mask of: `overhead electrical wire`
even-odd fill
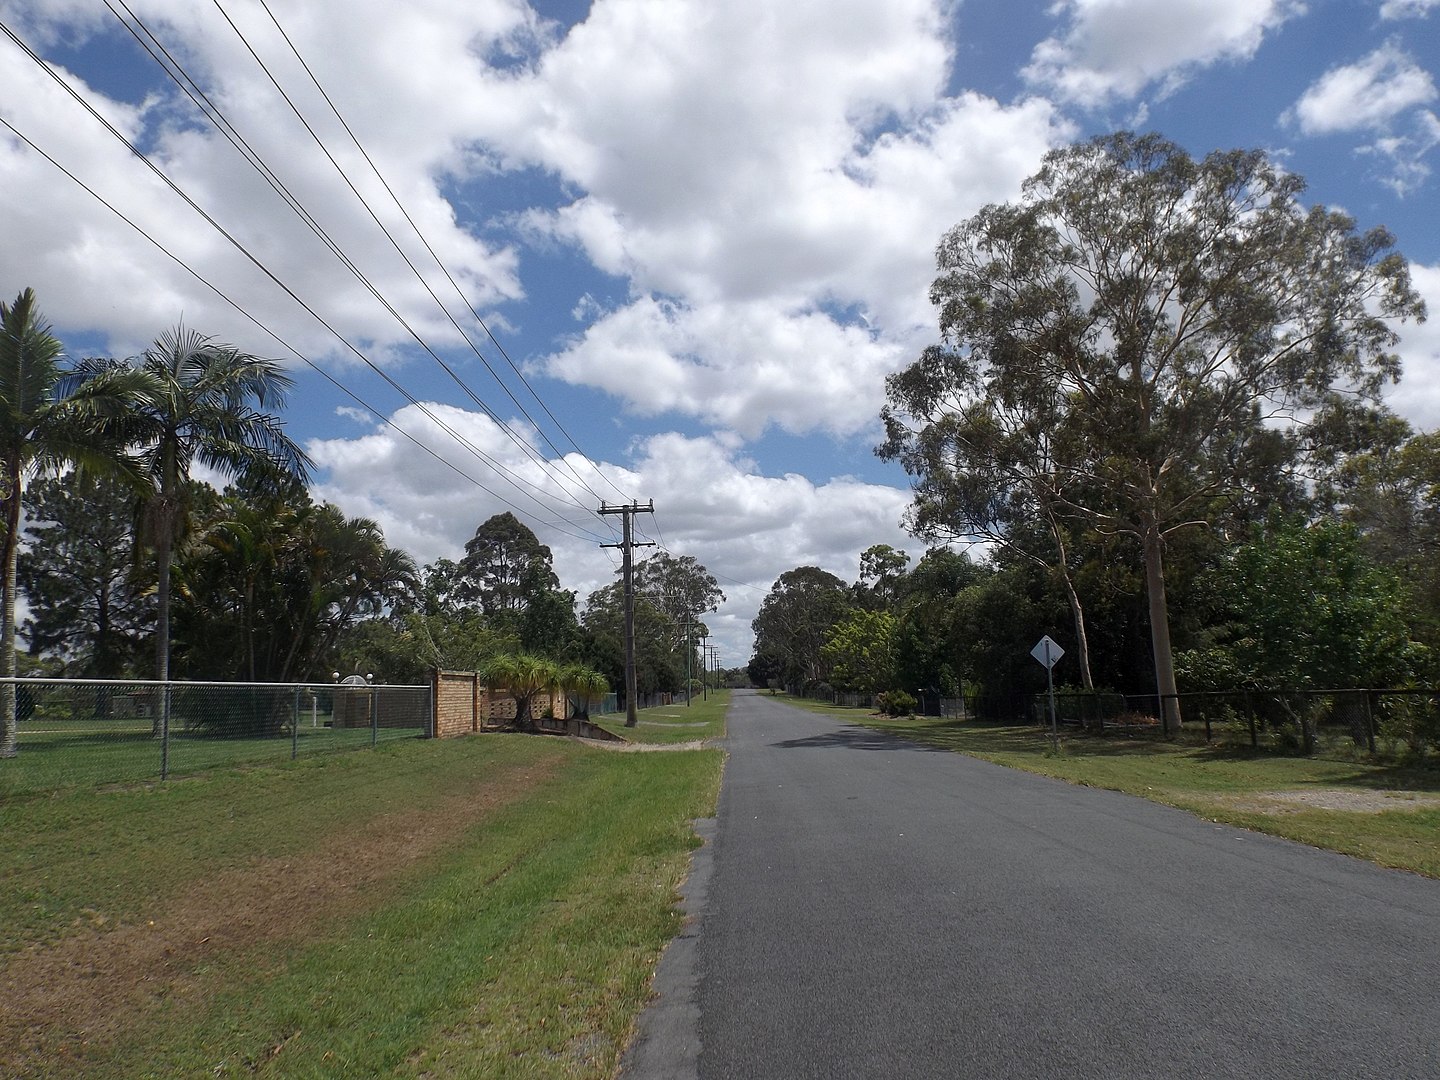
[[[215,6],[240,41],[277,91],[346,185],[419,282],[472,351],[525,418],[563,461],[564,454],[550,440],[541,427],[530,415],[489,363],[471,339],[465,330],[435,293],[428,282],[371,206],[368,200],[360,192],[342,166],[278,80],[270,68],[259,55],[244,34],[235,24],[218,0],[214,0]],[[434,352],[398,314],[382,298],[382,302],[426,351],[472,401],[497,423],[509,432],[508,424],[464,382],[456,371]],[[576,473],[574,478],[588,491],[598,499],[599,495],[584,481]],[[544,467],[549,467],[531,450],[526,451]],[[353,267],[353,263],[346,259],[346,267]],[[512,432],[511,436],[519,445],[520,441]]]
[[[108,210],[154,246],[243,317],[376,418],[440,463],[496,500],[522,513],[527,513],[517,505],[491,489],[419,439],[345,385],[265,324],[217,286],[204,277],[172,252],[140,225],[107,200],[2,116],[0,124],[61,172]],[[554,522],[540,519],[539,524],[588,543],[598,538],[597,533],[586,536],[562,527]]]
[[[257,170],[267,183],[353,275],[411,336],[467,393],[476,404],[542,471],[556,482],[568,501],[584,512],[594,514],[593,508],[582,503],[568,491],[566,482],[552,472],[548,463],[543,460],[526,441],[520,438],[509,425],[472,392],[456,374],[434,351],[420,336],[409,323],[382,294],[346,253],[308,211],[299,200],[230,122],[219,108],[189,74],[181,64],[142,20],[138,18],[123,0],[116,0],[144,34],[143,37],[116,9],[110,0],[105,0],[106,6],[117,19],[194,104],[244,158]],[[438,425],[509,482],[513,485],[518,482],[509,475],[509,470],[452,429],[437,417],[411,395],[400,388],[397,382],[381,371],[364,356],[360,357],[374,370],[389,382],[413,404],[421,408]],[[121,137],[130,149],[144,160],[162,179],[168,181],[139,150]],[[531,487],[548,498],[555,497],[541,488],[537,487],[522,477],[517,481]],[[300,302],[298,297],[291,293],[292,297]],[[190,200],[177,189],[177,193]],[[593,490],[582,483],[593,494]],[[251,259],[259,266],[258,260]],[[260,268],[269,274],[262,265]],[[437,299],[431,291],[431,297]],[[275,279],[277,284],[284,285]]]
[[[441,259],[423,232],[414,220],[385,177],[381,172],[309,65],[296,46],[288,33],[270,8],[266,0],[259,0],[260,4],[301,66],[364,160],[386,191],[427,252],[450,284],[461,301],[515,374],[559,431],[599,477],[615,492],[627,501],[634,502],[633,497],[620,489],[611,478],[598,468],[591,457],[584,451],[535,389],[492,331],[489,326]],[[497,375],[496,380],[500,382],[516,405],[537,430],[543,434],[543,430],[529,415]],[[547,444],[568,463],[566,456],[546,437]],[[598,498],[598,493],[585,485]],[[487,362],[486,367],[494,374]],[[217,8],[219,3],[215,0]]]
[[[0,21],[0,30],[94,118],[249,261],[341,343],[410,403],[419,409],[440,428],[495,471],[497,475],[551,514],[574,528],[592,533],[588,538],[547,520],[550,527],[588,542],[602,537],[587,528],[544,507],[534,495],[523,490],[522,484],[550,498],[550,494],[521,478],[517,480],[508,470],[456,432],[395,380],[376,365],[266,266],[246,247],[157,167],[151,159],[104,117],[38,55],[6,24]],[[336,385],[341,385],[197,274],[105,200],[10,123],[0,118],[0,122],[104,205],[134,227],[184,267],[273,338]],[[522,513],[519,507],[490,490],[447,461],[447,465],[474,482],[484,491]],[[378,417],[382,415],[345,388],[340,388]]]

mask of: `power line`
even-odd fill
[[[260,155],[229,121],[220,109],[188,73],[180,62],[166,49],[164,45],[150,29],[128,6],[124,0],[116,0],[140,29],[144,31],[144,38],[125,19],[109,0],[105,0],[107,7],[127,30],[186,95],[201,112],[261,176],[277,194],[351,273],[411,336],[456,382],[485,414],[540,468],[542,472],[552,476],[559,484],[561,491],[570,502],[583,511],[593,513],[590,508],[565,489],[564,483],[559,476],[552,473],[548,464],[523,440],[511,429],[507,423],[476,395],[469,388],[458,376],[434,351],[420,336],[409,323],[384,296],[367,276],[308,211],[301,202],[288,188],[273,170],[268,166]],[[450,435],[469,449],[494,470],[498,473],[509,473],[508,469],[497,461],[480,451],[461,436],[456,433],[436,417],[426,411],[432,420],[443,427]],[[418,406],[419,402],[399,388],[398,383],[392,380],[362,356],[370,366],[394,385],[401,393]],[[134,152],[139,154],[138,150],[127,142],[127,146]],[[520,482],[530,486],[529,481],[520,478]],[[514,485],[516,481],[506,476],[507,481]],[[145,161],[149,164],[149,160],[140,154]],[[534,489],[543,493],[543,489],[536,488]],[[300,122],[305,123],[302,116]],[[353,184],[350,189],[354,191]],[[309,310],[308,305],[303,305]],[[156,49],[160,50],[158,55]],[[335,159],[331,158],[333,164]],[[375,216],[372,211],[371,216]],[[293,297],[298,301],[298,297]]]
[[[476,322],[483,330],[512,370],[557,428],[565,437],[571,445],[591,467],[596,474],[618,494],[623,498],[630,498],[627,494],[617,487],[611,479],[596,466],[591,458],[579,445],[571,434],[554,414],[544,400],[525,376],[522,370],[518,367],[475,307],[468,298],[415,221],[413,219],[389,183],[349,125],[328,93],[321,84],[308,63],[301,54],[291,38],[279,21],[265,0],[260,0],[261,5],[283,39],[341,125],[369,167],[391,198],[402,215],[435,263],[444,275],[460,299],[465,305]],[[547,436],[546,441],[557,454],[561,454],[562,461],[565,457]],[[529,420],[528,414],[512,394],[511,399]],[[541,430],[539,425],[530,420],[537,430]],[[594,494],[599,497],[588,485],[583,485]],[[504,382],[495,376],[497,381],[504,387]],[[486,367],[495,375],[487,362]],[[477,348],[476,355],[481,356]],[[442,310],[445,305],[441,304]],[[481,357],[483,363],[485,358]]]
[[[18,47],[154,174],[250,262],[351,352],[406,400],[422,412],[443,431],[493,470],[501,478],[543,508],[536,495],[523,490],[522,484],[547,497],[553,496],[522,478],[518,479],[506,468],[453,429],[387,373],[378,367],[261,261],[242,243],[173,181],[142,151],[82,97],[7,25],[0,21],[0,31]],[[6,121],[5,126],[67,175],[93,196],[100,198],[96,193]],[[307,363],[312,363],[267,328],[266,332]],[[577,529],[586,528],[558,514],[554,515]],[[513,504],[480,485],[488,493],[518,510]],[[585,538],[550,523],[558,530],[581,539]],[[99,200],[114,212],[119,213],[110,203]],[[121,214],[122,219],[133,225],[125,215]],[[155,242],[152,237],[140,230],[147,238]],[[162,245],[157,245],[169,255]]]
[[[90,187],[1,115],[0,124],[61,172],[190,275],[273,340],[316,372],[381,422],[394,430],[440,463],[496,500],[522,513],[521,508],[493,490],[427,445],[366,401],[253,315],[217,286],[201,275],[167,248],[140,225]],[[537,523],[583,541],[592,542],[600,537],[592,532],[587,536],[568,530],[549,520],[539,519]]]

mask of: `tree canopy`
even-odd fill
[[[485,614],[492,615],[503,612],[517,614],[523,611],[535,595],[560,586],[553,569],[553,558],[550,548],[539,541],[535,533],[512,513],[507,511],[492,516],[480,525],[471,539],[466,543],[464,556],[458,566],[459,596],[463,599],[477,602]]]
[[[1016,516],[1055,511],[1103,532],[1133,537],[1142,552],[1157,690],[1167,697],[1166,729],[1179,723],[1164,570],[1166,541],[1178,530],[1211,520],[1227,502],[1242,497],[1302,447],[1298,434],[1315,419],[1377,398],[1384,382],[1399,377],[1393,322],[1425,314],[1404,262],[1383,228],[1361,233],[1345,214],[1301,204],[1304,182],[1257,151],[1214,152],[1200,161],[1158,136],[1121,133],[1051,152],[1015,203],[987,206],[941,239],[931,297],[939,312],[940,342],[887,384],[885,451],[917,476],[916,513],[962,532],[983,516],[1004,526]],[[1000,509],[974,513],[975,500],[987,492]],[[968,490],[978,471],[985,481],[978,491]]]

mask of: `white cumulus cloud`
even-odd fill
[[[1440,6],[1440,0],[1384,0],[1380,6],[1380,15],[1383,20],[1397,20],[1427,17],[1431,11]]]
[[[1435,101],[1437,92],[1431,73],[1421,69],[1406,52],[1393,43],[1388,43],[1355,63],[1336,67],[1327,72],[1303,93],[1290,113],[1303,134],[1311,135],[1381,128],[1409,109]]]
[[[1175,89],[1192,71],[1218,62],[1250,59],[1258,49],[1266,34],[1306,9],[1298,0],[1059,0],[1052,9],[1066,21],[1060,33],[1038,44],[1024,73],[1031,82],[1066,100],[1086,106],[1101,106],[1113,100],[1131,98],[1158,83],[1162,93]]]
[[[1440,265],[1412,263],[1410,269],[1413,284],[1426,303],[1430,318],[1423,324],[1409,323],[1397,328],[1402,338],[1398,351],[1403,365],[1402,381],[1386,395],[1390,405],[1420,430],[1429,431],[1440,429]]]
[[[638,528],[676,554],[692,555],[719,577],[728,601],[707,620],[725,666],[744,665],[751,652],[750,624],[775,577],[797,565],[816,564],[850,581],[858,575],[859,552],[877,542],[919,553],[923,549],[898,526],[910,495],[901,489],[838,477],[819,484],[799,475],[763,476],[732,437],[659,434],[640,441],[627,463],[592,462],[574,456],[564,464],[548,459],[540,466],[485,416],[433,403],[428,406],[445,428],[410,405],[390,417],[413,441],[384,425],[358,437],[309,441],[306,449],[327,474],[314,496],[333,502],[349,514],[379,521],[390,544],[405,548],[424,563],[442,557],[457,559],[476,527],[493,514],[515,509],[553,551],[557,573],[565,587],[579,590],[581,603],[590,592],[615,580],[616,554],[598,546],[607,527],[567,497],[589,498],[573,477],[577,474],[598,487],[606,483],[597,472],[623,492],[644,492],[655,504],[656,514],[637,517]],[[468,460],[465,478],[426,452],[426,446],[445,458],[463,460],[446,428],[462,434],[500,469]],[[530,495],[538,490],[546,509],[538,509]]]

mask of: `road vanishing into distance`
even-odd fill
[[[645,1014],[621,1073],[623,1080],[842,1080],[846,1078],[1417,1078],[1440,1078],[1440,882],[1222,825],[1126,795],[1079,787],[927,748],[807,712],[753,692],[737,692],[729,713],[728,762],[717,822],[706,823],[686,897],[692,923],[667,951],[657,974],[657,1000]]]

